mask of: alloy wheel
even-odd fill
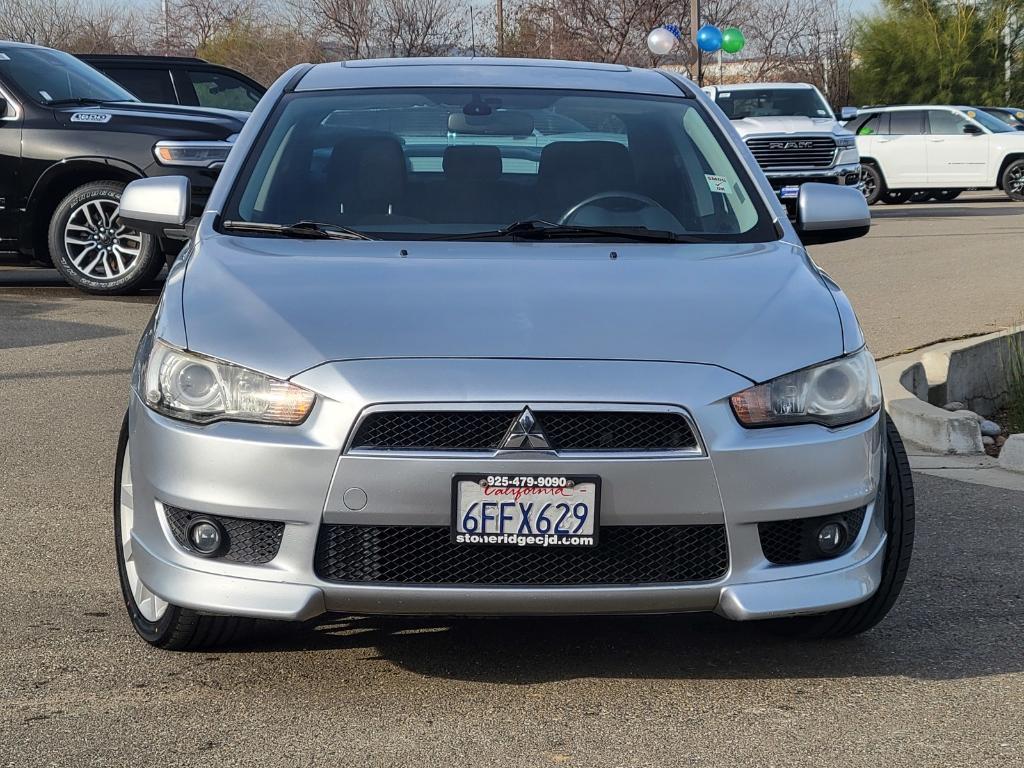
[[[139,611],[145,619],[151,622],[159,621],[167,609],[168,603],[157,596],[144,585],[138,575],[134,554],[132,538],[134,515],[133,489],[131,475],[130,446],[126,446],[122,467],[118,510],[120,517],[120,545],[124,564],[125,572],[132,597]]]
[[[1008,177],[1008,191],[1017,195],[1024,195],[1024,164],[1013,167],[1009,170]]]
[[[865,198],[869,201],[873,199],[877,191],[877,184],[874,174],[862,167],[860,177],[860,188]]]
[[[143,243],[141,233],[128,228],[118,220],[118,203],[111,199],[92,199],[83,203],[73,210],[65,226],[63,240],[70,262],[74,269],[92,280],[107,281],[123,277],[138,267]]]

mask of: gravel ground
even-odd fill
[[[1024,561],[1016,531],[1024,517],[1023,495],[917,475],[919,530],[914,566],[902,599],[885,624],[860,638],[824,644],[778,640],[756,624],[733,624],[708,616],[577,619],[449,620],[347,618],[270,635],[259,645],[195,655],[153,651],[134,636],[124,615],[114,573],[110,494],[115,436],[127,397],[131,353],[155,298],[100,300],[48,285],[47,273],[34,273],[29,287],[21,270],[1,270],[0,291],[0,635],[0,765],[15,766],[452,766],[815,766],[1024,766]],[[885,217],[868,240],[816,249],[815,254],[851,292],[874,348],[879,354],[1014,318],[1024,273],[1014,262],[1010,225],[1024,209],[1005,205],[1015,213],[982,218],[997,234],[951,235],[959,220],[908,217],[902,229]],[[939,273],[919,276],[908,261],[942,263]],[[921,303],[916,309],[893,310],[901,295]],[[919,279],[940,293],[930,302]],[[961,312],[959,325],[945,323],[953,312]],[[935,236],[904,235],[919,228]],[[871,300],[888,290],[892,301]]]

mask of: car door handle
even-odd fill
[[[929,138],[928,141],[932,143],[939,143],[944,142],[944,138]]]
[[[886,138],[878,137],[877,140],[881,143],[888,143],[894,140],[895,139],[890,138]]]

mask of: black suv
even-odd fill
[[[78,57],[117,82],[145,102],[175,104],[247,111],[252,111],[266,89],[256,81],[241,73],[227,67],[209,63],[199,58],[167,56],[80,54]]]
[[[145,176],[186,175],[191,181],[195,213],[201,212],[217,174],[248,114],[241,112],[142,103],[116,83],[70,54],[33,45],[0,41],[0,250],[16,250],[41,262],[52,262],[68,282],[90,293],[126,293],[151,281],[164,264],[164,253],[175,253],[181,243],[157,241],[153,236],[128,229],[117,219],[118,201],[126,183]]]

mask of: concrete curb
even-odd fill
[[[988,416],[1006,394],[1003,373],[1007,336],[1022,332],[1017,328],[980,336],[941,343],[880,362],[879,368],[886,408],[904,438],[937,454],[976,455],[985,453],[979,423],[971,413],[947,411],[933,403],[964,401],[968,409]]]

